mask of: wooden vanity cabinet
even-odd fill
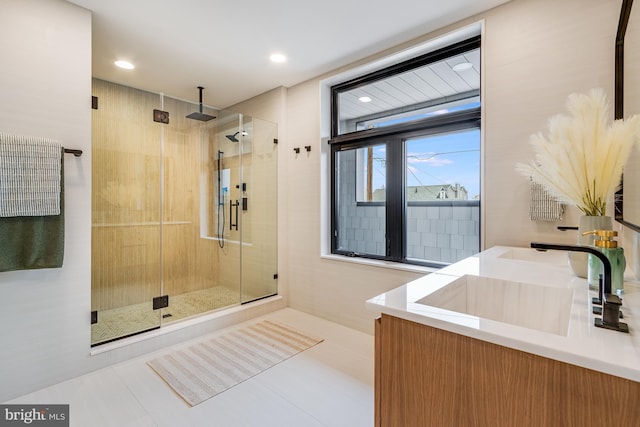
[[[505,427],[546,426],[640,426],[640,383],[498,345],[383,314],[375,323],[375,427],[448,426],[456,427],[477,426]]]

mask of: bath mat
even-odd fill
[[[172,351],[146,363],[171,387],[171,388],[192,407],[252,377],[301,352],[323,341],[279,322],[264,320],[202,341],[183,349]]]

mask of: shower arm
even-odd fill
[[[200,86],[198,86],[199,94],[199,111],[202,115],[203,111],[203,91],[204,87]]]

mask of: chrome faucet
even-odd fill
[[[542,251],[551,250],[557,250],[589,253],[597,257],[603,263],[603,277],[599,281],[598,294],[598,298],[593,298],[592,304],[603,305],[603,309],[596,311],[594,307],[594,313],[603,314],[603,319],[595,319],[595,326],[626,332],[629,332],[628,325],[618,321],[621,315],[620,308],[622,301],[618,296],[611,294],[611,284],[612,268],[609,259],[601,252],[595,248],[589,246],[575,245],[568,245],[545,243],[531,242],[531,248]]]

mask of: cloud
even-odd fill
[[[419,154],[421,155],[408,156],[408,164],[418,164],[431,166],[435,167],[439,167],[449,165],[454,163],[454,161],[450,159],[435,156],[428,154]]]

